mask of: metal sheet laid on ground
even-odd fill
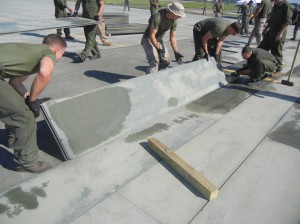
[[[74,158],[79,154],[89,149],[94,148],[105,142],[150,120],[198,98],[226,84],[225,75],[218,69],[214,60],[212,60],[208,63],[204,60],[199,61],[179,66],[163,71],[118,83],[75,96],[46,102],[42,106],[45,117],[66,159]]]
[[[131,23],[132,24],[123,25],[121,24],[107,25],[107,33],[111,34],[112,35],[117,35],[134,34],[139,34],[144,33],[148,25],[149,24],[145,24]]]
[[[12,21],[0,22],[0,35],[3,34],[17,33],[30,31],[43,30],[51,29],[55,28],[74,27],[81,27],[83,26],[97,24],[97,21],[94,20],[77,17],[67,17],[63,18],[42,20],[34,20]]]

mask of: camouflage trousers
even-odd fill
[[[153,73],[158,71],[159,69],[159,57],[156,49],[152,44],[150,40],[150,38],[143,37],[141,41],[141,44],[145,52],[147,60],[148,60],[149,66],[148,71],[147,69],[147,74]],[[165,44],[163,44],[165,49],[165,60],[169,62],[170,64],[170,56]],[[163,69],[162,67],[161,69]]]
[[[255,36],[257,44],[258,45],[259,45],[262,39],[262,33],[266,23],[266,18],[255,18],[255,22],[254,27],[248,41],[248,45],[250,45],[251,44],[253,39],[254,39]]]
[[[39,158],[37,142],[37,134],[36,136],[37,126],[36,121],[34,116],[32,112],[25,103],[25,99],[7,82],[4,79],[0,78],[0,119],[5,125],[7,130],[8,138],[8,147],[14,149],[14,161],[18,164],[28,167],[32,166]],[[1,74],[1,64],[0,66],[0,76]]]
[[[98,34],[100,37],[101,41],[103,44],[109,41],[108,40],[108,39],[106,35],[106,31],[105,29],[106,25],[104,20],[102,16],[99,18],[99,22],[97,28]]]
[[[300,21],[297,21],[295,24],[294,30],[293,33],[293,38],[295,39],[297,35],[298,30],[300,26]]]

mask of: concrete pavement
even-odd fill
[[[163,223],[299,223],[300,194],[299,167],[300,154],[299,129],[299,81],[300,71],[298,57],[291,81],[296,82],[293,88],[268,82],[257,88],[251,88],[241,85],[227,85],[182,106],[145,123],[141,126],[103,145],[97,150],[92,149],[70,161],[63,162],[57,146],[43,118],[38,119],[39,144],[44,151],[41,156],[50,161],[56,167],[40,175],[15,173],[9,170],[11,154],[5,148],[5,136],[4,125],[0,126],[1,160],[0,174],[1,180],[0,217],[2,223]],[[68,53],[58,64],[52,79],[42,96],[50,96],[54,99],[75,95],[117,82],[143,76],[147,65],[143,51],[139,43],[141,35],[112,36],[110,40],[114,44],[110,47],[102,47],[102,59],[95,61],[87,61],[83,64],[72,64],[72,52],[78,52],[83,49],[84,38],[81,27],[70,30],[77,40],[69,43]],[[144,142],[151,136],[158,138],[176,152],[213,182],[220,190],[218,198],[210,202],[206,200],[162,161],[154,155]],[[189,63],[193,55],[192,25],[204,17],[197,15],[189,15],[180,22],[177,34],[180,52],[185,56],[184,62]],[[224,47],[226,50],[224,60],[235,63],[240,60],[240,51],[246,42],[246,37],[230,37]],[[38,32],[0,36],[0,42],[17,41],[35,43],[39,43],[47,32]],[[52,17],[52,3],[43,0],[31,8],[36,10],[36,19]],[[289,70],[297,42],[287,41],[284,50],[285,72]],[[130,22],[147,22],[149,11],[133,9],[130,12]],[[21,11],[14,16],[2,7],[1,15],[13,19],[24,19]],[[168,130],[158,129],[152,131],[156,124],[169,124]],[[122,12],[123,8],[106,6],[106,10],[113,12]],[[12,3],[16,9],[23,8],[19,1]],[[289,27],[290,38],[293,27]],[[171,67],[176,67],[176,63],[172,62]]]

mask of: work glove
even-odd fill
[[[165,51],[163,49],[159,48],[160,49],[157,49],[159,60],[160,62],[164,61],[164,57]]]
[[[182,59],[184,56],[178,52],[174,52],[176,61],[180,66],[182,63]]]
[[[33,113],[35,118],[39,117],[40,113],[40,105],[46,101],[50,100],[51,98],[49,97],[45,97],[47,98],[37,99],[34,101],[30,101],[27,97],[26,101],[25,101],[29,108]]]
[[[208,62],[209,60],[209,55],[210,54],[206,53],[205,52],[204,57]]]
[[[99,15],[95,15],[94,18],[95,21],[99,21]]]
[[[162,70],[166,68],[170,63],[166,60],[165,59],[165,50],[163,49],[157,49],[159,60],[159,69]]]

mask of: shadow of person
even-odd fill
[[[16,165],[16,163],[14,161],[14,157],[13,153],[10,152],[1,145],[0,146],[0,165],[4,167],[6,169],[10,170],[14,170]]]
[[[91,70],[87,71],[83,74],[89,77],[95,78],[97,79],[111,84],[119,82],[125,79],[126,80],[133,78],[135,78],[135,76],[131,76],[119,74],[102,71],[94,70]]]
[[[148,66],[136,66],[135,69],[139,71],[142,71],[146,73],[147,71]]]

